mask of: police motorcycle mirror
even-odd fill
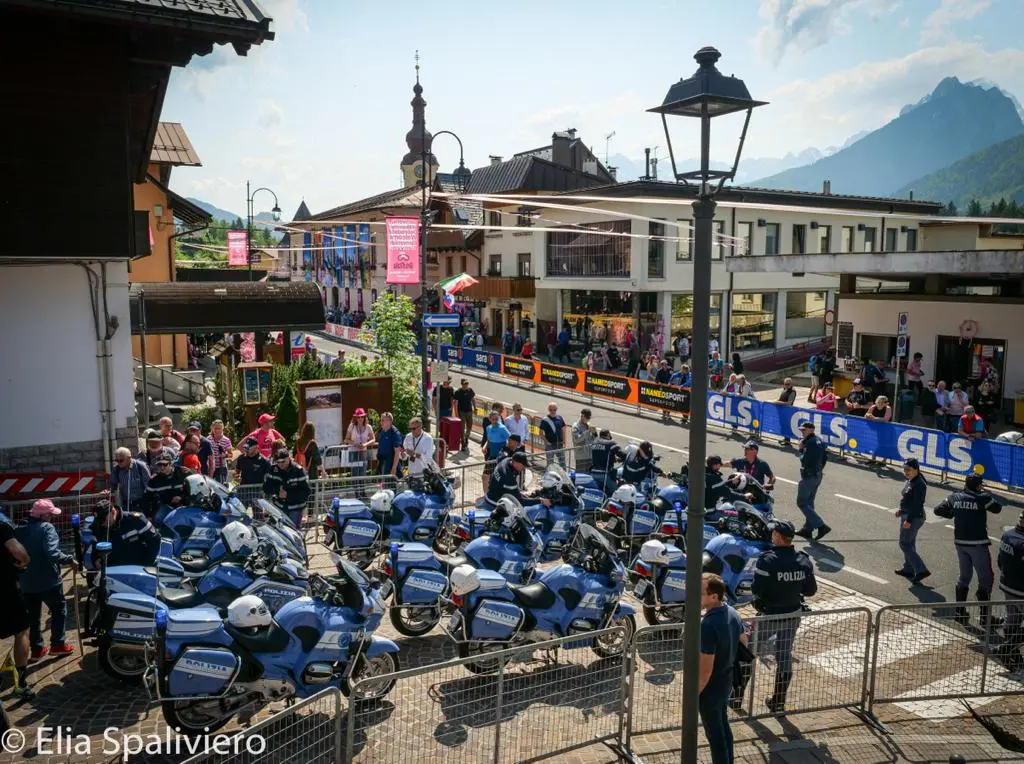
[[[108,541],[96,542],[94,549],[94,553],[101,556],[105,556],[109,554],[112,550],[112,543]]]
[[[71,523],[72,527],[76,528],[80,527],[81,519],[79,514],[75,514],[71,516]]]

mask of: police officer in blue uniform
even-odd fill
[[[622,477],[623,482],[640,488],[643,481],[651,475],[662,475],[663,471],[657,466],[652,444],[646,440],[637,445],[631,445],[627,448],[622,467],[623,472]]]
[[[1018,601],[1024,600],[1024,512],[1022,512],[1015,527],[1007,530],[1000,539],[997,563],[1000,572],[999,587],[1007,600],[1014,600],[1006,605],[1007,615],[1004,630],[1004,638],[995,655],[1011,670],[1020,669],[1024,664],[1020,651],[1021,644],[1024,643],[1024,604]]]
[[[773,547],[761,553],[757,560],[752,588],[754,606],[759,615],[772,616],[796,615],[802,612],[805,598],[812,596],[818,591],[812,562],[806,553],[796,550],[792,545],[795,529],[791,522],[776,519],[771,525]],[[772,713],[784,712],[787,692],[792,676],[792,656],[796,633],[800,623],[800,617],[773,617],[760,622],[757,629],[757,641],[773,651],[776,663],[774,691],[764,702]]]
[[[610,431],[606,429],[602,429],[591,446],[591,455],[592,459],[590,472],[601,485],[606,495],[610,495],[615,487],[616,463],[625,459],[625,451],[612,439]]]
[[[973,474],[965,478],[964,489],[953,493],[933,510],[937,516],[954,520],[954,543],[959,564],[959,574],[955,588],[956,603],[966,602],[973,574],[978,576],[977,599],[983,602],[989,600],[994,581],[987,525],[987,513],[998,514],[1003,507],[992,495],[985,491],[981,476]],[[954,618],[965,627],[971,619],[965,607],[957,606]],[[982,626],[987,627],[990,622],[989,608],[985,606],[980,609]]]

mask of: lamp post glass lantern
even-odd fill
[[[453,173],[459,193],[464,192],[468,186],[472,172],[464,165],[464,153],[462,141],[453,131],[445,130],[430,135],[426,132],[425,120],[421,121],[421,160],[422,176],[419,181],[421,189],[420,234],[420,313],[421,389],[421,417],[424,431],[430,431],[430,402],[428,376],[428,331],[423,319],[428,312],[429,290],[427,276],[427,242],[429,227],[432,220],[432,214],[428,207],[428,185],[432,185],[434,179],[431,175],[428,161],[432,154],[432,144],[439,135],[449,135],[455,139],[459,147],[459,165]]]
[[[694,222],[692,383],[689,455],[689,474],[695,477],[690,483],[686,540],[686,566],[688,571],[700,571],[702,567],[705,484],[704,479],[707,444],[707,409],[712,238],[715,207],[714,195],[735,176],[753,109],[766,103],[752,99],[744,82],[733,76],[725,76],[715,66],[722,55],[714,47],[703,47],[694,56],[699,66],[694,74],[671,85],[661,105],[648,110],[661,115],[675,181],[687,185],[697,185],[696,198],[692,205]],[[690,604],[685,613],[682,699],[683,715],[681,750],[683,763],[697,764],[697,746],[700,649],[700,627],[701,575],[690,574],[686,581],[686,602]],[[732,167],[726,170],[710,169],[710,135],[712,118],[745,112],[744,121]],[[699,170],[680,172],[677,166],[668,116],[700,119],[700,166]]]

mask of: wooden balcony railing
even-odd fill
[[[479,278],[479,283],[463,290],[460,294],[466,297],[476,299],[496,298],[503,299],[527,299],[534,298],[536,294],[535,278],[531,277],[498,277],[484,276]]]

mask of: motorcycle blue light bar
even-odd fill
[[[80,527],[80,523],[81,519],[79,514],[73,514],[71,517],[71,523],[72,527]]]

